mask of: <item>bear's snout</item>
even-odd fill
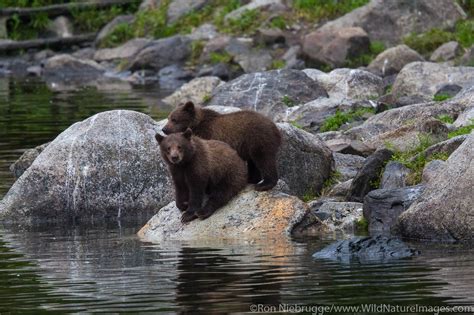
[[[162,130],[164,134],[169,135],[171,132],[169,128],[167,127],[169,126],[164,126]]]

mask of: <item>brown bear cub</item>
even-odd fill
[[[212,110],[196,106],[192,102],[188,102],[183,105],[178,106],[168,117],[168,122],[163,129],[164,134],[170,134],[178,132],[182,132],[188,128],[192,129],[194,134],[204,139],[211,139],[223,141],[235,149],[241,158],[247,162],[249,176],[248,181],[253,184],[256,184],[256,190],[261,191],[272,189],[278,182],[277,161],[277,155],[281,142],[281,136],[279,131],[275,124],[269,119],[255,111],[245,110],[227,114],[220,114]]]
[[[168,166],[175,186],[176,206],[183,212],[181,220],[185,224],[197,218],[205,219],[212,215],[217,209],[223,206],[246,186],[247,180],[247,169],[245,163],[229,145],[223,142],[214,140],[204,140],[192,135],[192,130],[188,128],[185,132],[173,134],[165,137],[157,133],[155,137],[159,144],[161,154]],[[205,206],[203,202],[205,194],[209,195]]]

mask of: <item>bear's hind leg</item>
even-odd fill
[[[261,181],[262,177],[259,170],[256,166],[254,162],[250,159],[247,161],[248,173],[248,183],[255,184],[256,184]]]
[[[256,185],[255,190],[260,191],[264,191],[272,189],[277,184],[278,180],[278,174],[276,160],[276,154],[268,154],[257,157],[254,160],[256,165],[263,177],[263,181]]]
[[[229,184],[220,184],[212,190],[210,194],[207,202],[205,206],[200,210],[196,211],[196,215],[202,220],[206,219],[209,217],[217,210],[228,203],[236,194],[233,190],[228,187]],[[220,186],[224,188],[216,188]]]

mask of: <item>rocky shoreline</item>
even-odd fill
[[[473,148],[474,102],[474,67],[469,66],[473,47],[460,54],[461,48],[453,44],[440,46],[429,59],[400,42],[410,32],[421,32],[443,23],[448,28],[467,16],[454,1],[424,1],[416,17],[404,6],[381,0],[373,0],[366,5],[305,33],[292,27],[278,30],[261,28],[251,37],[235,37],[220,33],[214,25],[204,23],[189,34],[158,39],[136,38],[114,48],[83,48],[70,53],[57,53],[46,50],[4,60],[2,72],[14,76],[36,75],[43,78],[52,89],[80,88],[118,82],[125,85],[158,84],[175,91],[162,101],[173,107],[185,99],[225,112],[243,109],[254,109],[276,121],[285,139],[279,157],[280,184],[268,194],[246,190],[208,220],[182,226],[174,220],[178,213],[173,204],[170,180],[153,137],[165,123],[136,112],[117,110],[97,114],[70,127],[49,144],[26,152],[12,168],[18,179],[0,204],[0,221],[31,224],[41,221],[92,220],[139,217],[143,224],[155,214],[139,234],[147,240],[158,241],[163,238],[226,237],[244,238],[318,235],[337,231],[351,233],[367,224],[370,235],[393,235],[420,240],[456,242],[474,240]],[[348,68],[349,57],[366,53],[373,41],[383,41],[388,48],[378,54],[366,67]],[[248,4],[275,16],[287,6],[282,1],[252,1]],[[374,16],[404,19],[384,30],[373,26],[368,18]],[[328,65],[337,69],[325,72],[314,67]],[[274,69],[275,60],[283,60],[280,69]],[[198,41],[202,49],[196,58],[195,46]],[[241,14],[246,9],[236,9],[230,16]],[[114,21],[102,31],[112,31]],[[226,57],[215,62],[216,56]]]

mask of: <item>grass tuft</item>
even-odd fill
[[[444,93],[443,93],[436,95],[433,97],[433,101],[435,101],[439,102],[444,101],[448,99],[452,98],[452,96],[448,94]]]
[[[332,131],[338,130],[341,126],[345,124],[362,118],[366,114],[375,114],[375,110],[372,108],[368,108],[364,107],[344,112],[338,109],[335,114],[326,118],[320,129],[321,132]]]

